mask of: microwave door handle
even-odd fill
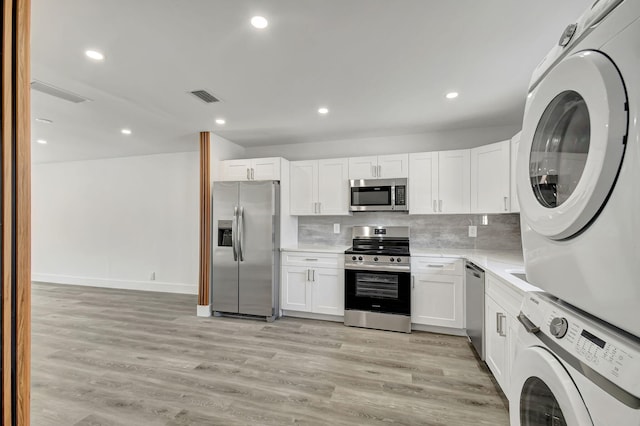
[[[234,257],[234,261],[238,261],[238,256],[236,239],[238,234],[237,235],[238,226],[237,228],[238,222],[237,223],[238,211],[238,206],[235,206],[234,209],[232,224],[232,236],[231,240],[233,256]]]
[[[391,195],[391,209],[395,209],[395,198],[396,188],[395,184],[390,187]]]

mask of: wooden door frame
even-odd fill
[[[30,201],[31,147],[30,130],[30,0],[2,0],[2,101],[0,161],[2,170],[0,180],[0,211],[2,227],[0,232],[1,304],[0,326],[2,333],[0,341],[2,358],[0,379],[2,387],[0,417],[2,425],[30,425],[31,303],[31,292],[30,225],[31,220]]]

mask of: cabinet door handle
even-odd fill
[[[318,214],[321,214],[321,202],[318,202]]]
[[[309,281],[311,281],[310,275],[310,271],[312,270],[308,269],[307,270],[307,281],[311,282]]]
[[[250,180],[250,170],[248,167],[246,170],[247,176],[247,180]]]
[[[507,204],[508,198],[506,195],[504,198],[504,211],[507,211]]]
[[[498,334],[502,337],[506,337],[506,334],[504,330],[503,323],[502,319],[506,319],[506,316],[503,314],[498,312],[496,315],[496,330]]]
[[[439,212],[442,212],[442,207],[443,203],[442,200],[439,200]]]
[[[316,282],[316,271],[314,270],[312,270],[312,281],[315,282]]]
[[[382,173],[381,172],[381,165],[376,166],[378,167],[378,172],[377,176],[380,177],[381,177]]]
[[[306,258],[303,260],[308,261],[317,261],[320,259],[316,258]]]
[[[413,274],[411,277],[412,285],[412,289],[415,289],[415,277]]]
[[[435,268],[444,268],[444,265],[442,264],[429,264],[426,266],[430,267]]]
[[[254,168],[251,168],[251,179],[254,180],[255,180],[254,175]]]
[[[437,212],[437,202],[434,198],[433,203],[433,212]]]
[[[506,324],[506,315],[502,314],[501,317],[500,336],[505,337],[506,337],[506,333],[504,325]],[[505,320],[504,322],[501,320]]]
[[[371,168],[371,172],[373,177],[376,177],[376,167],[372,165]]]

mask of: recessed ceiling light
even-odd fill
[[[38,139],[37,142],[37,143],[42,144],[47,144],[47,141],[42,139]]]
[[[459,95],[459,93],[457,92],[449,92],[451,93],[447,93],[446,96],[447,99],[453,99],[458,97]]]
[[[38,122],[48,124],[52,124],[53,122],[54,121],[44,118],[36,118],[35,120]]]
[[[93,50],[88,50],[86,51],[85,52],[86,56],[90,58],[95,60],[100,61],[104,60],[104,54],[103,54],[100,52]]]
[[[323,115],[328,113],[329,111],[329,109],[325,107],[322,107],[318,109],[318,113]]]
[[[251,23],[255,28],[262,29],[266,28],[268,26],[268,22],[267,19],[262,16],[255,16],[251,18]]]
[[[121,133],[127,135],[131,135],[132,133],[133,132],[129,129],[123,129],[122,128]]]
[[[216,123],[220,125],[224,125],[226,122],[226,120],[221,118],[219,118],[215,120]]]

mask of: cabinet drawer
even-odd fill
[[[485,279],[485,293],[501,305],[508,313],[514,317],[518,316],[524,295],[525,294],[512,285],[503,281],[487,272]]]
[[[282,266],[303,266],[311,268],[317,267],[330,268],[344,268],[344,254],[324,253],[302,252],[282,252]]]
[[[417,257],[413,256],[411,259],[411,263],[412,273],[429,274],[453,275],[460,276],[464,275],[463,260],[458,258],[434,257]]]

